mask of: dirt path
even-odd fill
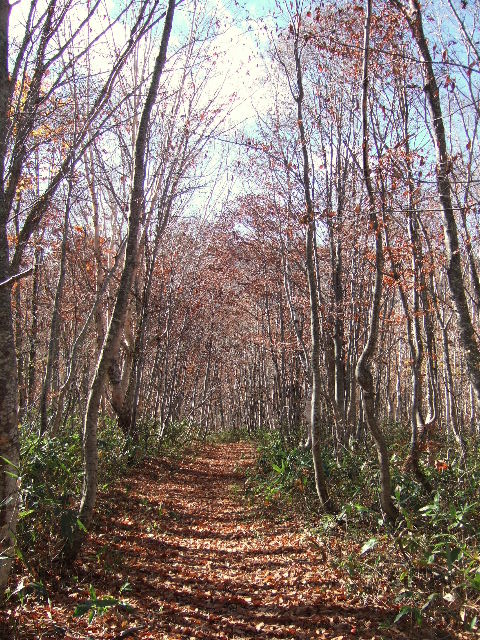
[[[438,631],[403,632],[391,625],[396,610],[388,593],[375,595],[375,608],[366,605],[370,598],[362,593],[346,593],[336,571],[324,559],[333,550],[317,548],[308,537],[298,533],[292,523],[279,524],[259,519],[238,494],[242,491],[246,466],[252,462],[253,449],[245,444],[207,446],[199,455],[174,464],[151,462],[109,494],[108,503],[104,503],[98,527],[87,545],[76,588],[59,586],[50,606],[24,605],[24,617],[18,620],[18,638],[115,639],[130,637],[145,640],[204,638],[218,639],[253,638],[326,638],[339,640],[385,638],[447,638]],[[135,610],[127,612],[114,608],[88,625],[86,617],[73,618],[75,604],[86,597],[89,584],[94,585],[98,596],[126,597]],[[119,596],[120,588],[128,582],[131,590]],[[29,636],[33,619],[37,619],[35,636]]]

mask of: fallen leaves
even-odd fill
[[[277,640],[284,638],[339,640],[386,638],[397,639],[438,637],[424,629],[420,635],[410,628],[405,632],[391,624],[396,613],[388,582],[369,594],[360,583],[358,593],[349,592],[345,573],[339,566],[339,560],[354,552],[341,539],[319,540],[302,532],[301,524],[294,521],[279,523],[259,519],[233,489],[243,485],[243,471],[254,459],[254,448],[245,444],[208,446],[197,455],[178,462],[176,469],[153,460],[128,478],[128,492],[125,480],[104,497],[96,531],[91,534],[81,564],[76,566],[76,585],[57,579],[55,588],[47,585],[50,605],[30,598],[15,610],[4,610],[0,620],[11,635],[0,635],[1,640],[23,640],[63,638],[67,640],[112,640],[129,636],[138,640],[183,640],[187,638],[219,640],[262,638]],[[130,586],[128,596],[133,611],[112,611],[91,621],[75,619],[72,614],[78,602],[87,598],[90,583],[100,593],[117,597],[122,586],[128,582]]]

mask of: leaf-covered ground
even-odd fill
[[[46,584],[48,600],[28,596],[20,606],[12,597],[1,615],[0,639],[54,639],[58,638],[108,640],[130,638],[146,640],[204,638],[216,639],[253,638],[403,639],[412,638],[437,639],[461,637],[442,626],[423,625],[421,629],[410,628],[406,622],[396,627],[392,622],[398,610],[388,579],[371,583],[359,581],[357,589],[347,575],[360,547],[353,549],[342,538],[324,543],[303,532],[300,524],[292,520],[281,522],[263,518],[242,499],[246,468],[254,459],[253,446],[241,443],[207,446],[177,462],[151,461],[119,483],[101,498],[96,528],[89,538],[80,561],[69,576],[51,575]],[[89,621],[87,615],[75,617],[74,612],[79,603],[89,599],[89,585],[94,587],[97,599],[112,597],[133,607],[114,606]]]

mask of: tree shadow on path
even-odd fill
[[[42,635],[31,636],[27,628],[23,637],[55,638],[105,640],[127,637],[149,640],[202,638],[220,640],[247,638],[352,639],[446,639],[450,637],[440,628],[409,629],[395,626],[392,622],[398,610],[388,590],[371,598],[366,594],[347,592],[340,571],[327,563],[294,523],[277,523],[259,519],[238,495],[243,483],[246,469],[254,460],[254,447],[244,443],[205,446],[197,456],[188,455],[175,466],[161,461],[150,461],[103,497],[95,530],[90,536],[82,562],[78,567],[78,586],[73,590],[59,583],[43,622]],[[134,611],[114,609],[91,623],[65,614],[55,636],[55,610],[71,612],[91,583],[99,594],[116,596],[127,583],[130,590],[125,595]],[[37,608],[34,613],[41,619],[43,613]]]

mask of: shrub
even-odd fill
[[[39,546],[48,548],[48,554],[51,558],[56,554],[55,541],[59,534],[58,523],[66,525],[67,515],[75,504],[81,484],[82,471],[81,458],[81,441],[79,424],[69,423],[59,436],[47,434],[40,437],[35,422],[24,424],[20,431],[21,445],[21,503],[17,533],[19,549],[27,550],[32,558],[35,550]]]

